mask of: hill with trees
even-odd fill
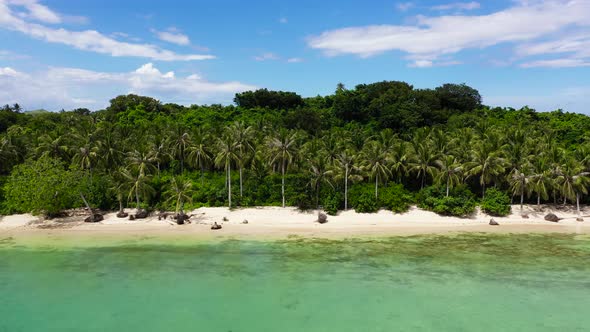
[[[292,92],[258,90],[236,94],[233,106],[164,104],[150,97],[131,95],[114,97],[106,109],[94,112],[84,109],[56,112],[23,112],[19,105],[6,105],[0,112],[0,208],[2,214],[30,212],[52,215],[63,209],[83,206],[81,195],[94,207],[108,210],[136,207],[151,209],[181,210],[203,206],[297,206],[304,209],[322,207],[331,213],[347,209],[370,213],[384,208],[403,213],[412,204],[443,214],[465,216],[471,214],[478,204],[489,214],[503,215],[509,212],[508,203],[529,203],[580,204],[589,202],[590,140],[590,116],[560,111],[539,113],[531,109],[493,108],[483,105],[479,91],[464,84],[445,84],[434,89],[416,89],[406,82],[384,81],[348,89],[340,83],[332,95],[306,98]]]

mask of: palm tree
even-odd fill
[[[389,158],[386,147],[375,141],[373,141],[366,145],[362,152],[363,163],[363,167],[368,173],[370,177],[375,179],[375,198],[378,199],[378,186],[379,182],[384,180],[391,176],[391,172],[389,168]]]
[[[462,182],[463,165],[452,155],[447,155],[435,161],[435,164],[438,168],[435,179],[437,183],[446,183],[446,196],[449,197],[449,189]]]
[[[190,148],[189,159],[192,164],[200,168],[201,176],[201,185],[205,184],[204,183],[204,168],[207,163],[211,160],[211,157],[208,145],[208,136],[201,128],[197,128],[194,132],[193,137],[193,146]]]
[[[552,182],[553,178],[551,170],[549,164],[547,160],[544,156],[540,156],[533,159],[532,162],[532,173],[529,177],[529,192],[537,194],[537,205],[540,209],[541,199],[548,199],[549,190],[552,186]]]
[[[184,171],[184,163],[187,157],[189,151],[189,147],[192,145],[191,136],[184,128],[180,126],[176,126],[173,130],[171,134],[171,145],[174,156],[180,161],[181,171],[181,175]]]
[[[392,174],[398,182],[401,182],[404,175],[406,175],[409,167],[410,157],[410,153],[407,142],[402,140],[398,140],[393,143],[390,155],[391,159],[391,172]]]
[[[39,141],[37,146],[35,150],[36,154],[40,157],[45,156],[49,156],[53,158],[62,159],[67,159],[69,154],[70,148],[67,142],[67,136],[60,134],[48,133],[50,134],[45,134],[39,137]]]
[[[299,135],[294,131],[289,131],[285,129],[281,129],[270,139],[269,144],[271,154],[270,159],[271,165],[279,162],[282,176],[282,183],[281,187],[282,195],[282,207],[285,207],[285,174],[288,166],[294,159],[297,152],[297,143]]]
[[[127,182],[127,186],[129,190],[128,199],[131,200],[135,197],[136,203],[136,207],[139,212],[140,209],[140,198],[142,195],[144,199],[147,199],[154,191],[150,184],[151,176],[142,174],[139,171],[135,170],[132,172],[126,169],[121,170],[121,175],[125,178]]]
[[[520,206],[521,212],[523,209],[524,199],[525,193],[529,192],[528,184],[530,179],[527,173],[527,167],[523,167],[520,169],[515,169],[510,173],[509,177],[509,181],[512,191],[512,195],[520,195]]]
[[[466,167],[469,171],[469,176],[479,176],[479,183],[482,187],[482,198],[485,198],[485,193],[486,185],[492,181],[495,177],[504,172],[504,160],[484,142],[480,142],[474,147],[472,160],[466,164]]]
[[[11,140],[6,136],[0,136],[0,172],[4,171],[4,167],[9,169],[17,155],[16,147],[12,145]]]
[[[243,195],[243,191],[242,172],[247,154],[253,150],[251,139],[252,140],[253,127],[247,126],[242,122],[235,122],[230,128],[230,134],[233,136],[237,146],[237,162],[239,170],[240,192],[240,197],[244,196]]]
[[[564,205],[568,198],[572,200],[576,200],[577,213],[580,215],[580,203],[579,205],[580,194],[587,194],[590,183],[590,172],[586,172],[583,165],[578,161],[570,157],[562,166],[559,171],[557,179],[557,183],[560,185],[561,191],[564,197]]]
[[[136,150],[128,153],[127,158],[128,165],[138,172],[142,176],[146,175],[151,174],[154,169],[154,163],[156,162],[156,158],[150,152],[144,153],[146,152],[140,152]]]
[[[161,169],[161,164],[167,161],[171,156],[169,152],[169,144],[168,140],[164,137],[160,135],[153,135],[150,137],[149,150],[149,155],[152,157],[156,164],[157,170],[158,175],[160,175]]]
[[[342,176],[344,180],[344,209],[348,211],[348,182],[352,171],[356,169],[355,165],[356,159],[355,155],[351,149],[345,149],[338,154],[335,160],[335,165],[340,171],[344,171]]]
[[[309,159],[308,158],[310,177],[310,184],[316,193],[316,207],[320,208],[319,207],[319,196],[322,182],[326,182],[331,185],[331,184],[328,180],[328,176],[332,174],[332,172],[329,168],[329,154],[328,156],[325,151],[322,153],[315,155]]]
[[[217,154],[215,160],[215,164],[220,167],[223,166],[226,172],[226,181],[228,188],[228,205],[231,209],[232,205],[231,198],[231,164],[238,160],[238,149],[239,147],[233,136],[226,132],[222,137],[218,138],[217,145]]]
[[[112,192],[116,194],[115,195],[119,204],[119,211],[122,212],[124,208],[123,203],[124,197],[124,193],[127,192],[128,180],[124,174],[125,170],[123,168],[119,168],[115,173],[114,171],[111,178],[111,182],[112,186],[108,189]]]
[[[416,172],[418,178],[421,178],[421,189],[424,188],[426,176],[430,174],[431,176],[436,169],[435,167],[436,155],[431,148],[428,141],[414,141],[413,144],[414,149],[412,159],[410,163],[410,171]]]
[[[172,201],[175,202],[175,214],[183,214],[184,204],[186,202],[192,202],[192,182],[188,179],[183,178],[179,177],[173,177],[168,185],[168,189],[165,193],[166,196],[169,196],[168,202]]]

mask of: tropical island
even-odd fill
[[[193,222],[251,224],[277,225],[317,220],[316,211],[320,211],[320,218],[350,226],[373,222],[407,221],[407,226],[413,225],[411,221],[459,225],[486,224],[492,218],[510,223],[548,223],[562,220],[571,226],[566,231],[586,232],[578,223],[584,220],[584,207],[590,200],[590,116],[560,111],[541,113],[531,109],[493,108],[483,105],[479,91],[464,84],[447,84],[431,89],[417,89],[405,82],[385,81],[348,88],[340,83],[332,95],[304,98],[295,93],[263,89],[235,94],[234,105],[190,105],[164,104],[153,98],[131,94],[115,97],[105,110],[23,111],[18,104],[5,106],[0,111],[0,215],[32,213],[51,221],[70,218],[79,221],[125,220],[126,228],[142,219],[165,221],[165,225]]]

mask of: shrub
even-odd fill
[[[407,212],[413,202],[413,198],[411,194],[405,189],[403,185],[399,184],[392,184],[380,190],[379,197],[379,203],[381,207],[384,207],[396,213],[400,213]]]
[[[35,160],[29,159],[24,163],[15,167],[11,173],[6,184],[4,186],[5,200],[5,208],[8,213],[42,213],[49,216],[54,215],[65,209],[83,206],[80,197],[82,177],[79,171],[72,171],[64,169],[64,165],[58,160],[45,156]]]
[[[376,212],[380,209],[379,208],[375,199],[374,194],[364,193],[359,197],[359,198],[356,205],[355,206],[355,211],[361,213],[372,213]]]
[[[338,211],[341,207],[342,201],[342,196],[340,193],[336,192],[330,192],[323,201],[323,208],[326,213],[330,215],[336,215]]]
[[[371,184],[367,183],[361,184],[356,184],[351,187],[349,191],[349,202],[351,207],[355,209],[356,212],[362,213],[366,213],[377,212],[379,208],[375,198],[374,188]]]
[[[419,207],[442,215],[446,215],[464,217],[474,214],[476,205],[474,194],[465,186],[459,186],[452,189],[447,197],[445,188],[436,186],[432,186],[422,189],[418,194],[417,200]]]
[[[484,199],[481,202],[481,210],[486,213],[493,216],[505,216],[509,214],[511,210],[510,201],[510,197],[506,193],[495,188],[491,188],[486,190]]]

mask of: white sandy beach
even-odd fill
[[[371,214],[363,214],[352,211],[341,212],[336,216],[328,216],[328,222],[324,224],[317,223],[317,211],[303,212],[295,208],[266,207],[237,209],[219,208],[202,208],[192,211],[191,224],[175,225],[171,219],[159,220],[155,214],[145,219],[135,220],[117,218],[115,212],[106,214],[102,222],[92,224],[83,222],[84,217],[74,217],[44,221],[30,214],[6,216],[0,219],[0,237],[34,237],[41,238],[45,236],[78,237],[90,236],[97,237],[139,236],[174,237],[183,236],[201,238],[235,238],[239,239],[262,238],[285,238],[295,236],[310,238],[348,238],[364,236],[403,236],[423,234],[441,234],[463,232],[508,233],[563,233],[590,234],[590,216],[583,222],[576,221],[576,210],[543,206],[540,212],[535,205],[525,206],[522,213],[519,205],[513,205],[512,214],[506,217],[494,217],[500,226],[489,226],[489,221],[492,217],[480,212],[470,218],[445,217],[414,207],[407,213],[397,214],[387,211]],[[544,216],[551,211],[563,219],[556,223],[545,221]],[[223,226],[222,230],[214,231],[209,228],[214,221]],[[528,220],[522,217],[523,213],[529,215]],[[586,209],[581,215],[590,214]],[[133,214],[133,208],[126,211]]]

